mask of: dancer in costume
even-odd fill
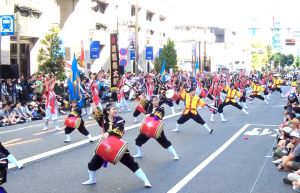
[[[119,82],[118,87],[118,100],[116,104],[119,110],[120,113],[121,111],[121,110],[124,106],[127,110],[127,112],[129,112],[132,110],[127,107],[127,102],[124,95],[125,94],[124,92],[124,88],[125,82],[126,80],[122,78]]]
[[[215,109],[216,108],[217,108],[222,104],[222,100],[223,100],[221,96],[220,97],[220,93],[223,89],[223,84],[218,82],[218,78],[216,78],[218,77],[214,78],[214,82],[215,82],[213,86],[213,87],[210,88],[209,93],[214,96],[214,101],[213,101]],[[211,116],[210,121],[214,122],[214,115],[217,114],[217,111],[213,111]]]
[[[249,114],[246,110],[235,101],[235,96],[239,97],[239,98],[243,96],[235,89],[235,85],[232,83],[231,82],[230,87],[226,86],[224,89],[226,93],[227,91],[227,96],[225,100],[223,102],[218,108],[218,112],[220,115],[222,121],[224,122],[228,121],[224,118],[223,109],[224,107],[228,105],[231,105],[241,110],[246,114]]]
[[[108,104],[103,110],[103,112],[98,108],[95,110],[93,114],[95,119],[98,123],[100,127],[104,130],[105,133],[103,135],[103,140],[106,140],[109,136],[113,135],[121,139],[124,134],[124,130],[125,120],[121,117],[117,116],[118,110],[116,106],[112,104]],[[125,155],[121,158],[120,162],[127,167],[133,172],[134,172],[136,176],[143,180],[145,187],[149,188],[151,186],[146,176],[142,170],[139,166],[134,160],[134,159],[130,154],[129,150],[127,149]],[[84,185],[88,185],[97,183],[96,182],[96,177],[95,179],[96,170],[100,169],[102,166],[104,162],[103,158],[102,158],[96,154],[95,154],[91,160],[88,164],[89,178],[91,178],[87,181],[82,184]]]
[[[17,166],[18,169],[20,169],[24,166],[22,164],[18,162],[14,156],[3,146],[1,142],[0,143],[0,153],[4,154],[7,158],[9,162],[10,162]]]
[[[99,97],[99,91],[98,86],[100,82],[96,83],[95,76],[96,75],[91,75],[90,89],[92,94],[92,99],[93,103],[101,109],[102,109],[101,101]],[[92,116],[93,111],[92,107],[90,107],[89,116],[90,121],[92,119],[91,114]]]
[[[182,115],[181,116],[177,121],[176,129],[175,129],[171,131],[179,132],[179,127],[182,123],[183,124],[190,119],[192,119],[196,122],[204,126],[205,129],[211,134],[213,131],[213,129],[210,129],[208,125],[206,123],[198,113],[197,108],[207,106],[206,104],[200,97],[196,96],[195,95],[195,88],[192,88],[189,90],[189,94],[184,91],[186,90],[182,90],[181,93],[181,95],[185,102],[185,108]]]
[[[251,87],[253,88],[252,94],[249,97],[253,99],[256,98],[257,98],[263,101],[267,104],[269,104],[266,99],[262,96],[261,96],[260,92],[265,92],[265,89],[260,86],[258,81],[255,81],[251,83]]]
[[[154,117],[161,120],[164,116],[165,112],[164,111],[164,107],[159,106],[159,101],[158,97],[153,97],[151,102],[152,102],[147,111],[145,118],[152,117]],[[177,154],[170,141],[168,141],[164,133],[164,131],[162,131],[161,136],[155,140],[164,148],[167,149],[173,154],[174,158],[174,160],[178,160],[179,158]],[[141,146],[147,142],[150,138],[142,133],[141,132],[135,140],[138,153],[132,157],[139,158],[143,157],[142,149]]]
[[[137,101],[138,103],[137,108],[138,106],[139,105],[141,105],[145,111],[147,110],[149,106],[149,102],[146,97],[146,92],[142,90],[137,92],[139,93],[137,94],[141,94],[137,97]],[[142,113],[139,111],[140,110],[136,108],[134,112],[133,113],[134,121],[133,121],[134,123],[138,122],[137,117]]]
[[[58,112],[57,108],[56,99],[57,96],[54,91],[55,77],[53,73],[51,73],[52,79],[47,78],[44,85],[44,93],[47,97],[46,101],[45,122],[45,126],[43,130],[46,131],[48,128],[49,119],[53,118],[52,119],[55,127],[55,130],[60,131],[59,125],[57,121],[58,116]]]
[[[66,119],[70,117],[77,117],[81,119],[80,126],[79,124],[78,130],[80,133],[86,136],[87,136],[91,143],[92,142],[93,142],[92,136],[91,135],[87,130],[85,127],[84,122],[81,116],[82,112],[80,108],[77,105],[77,100],[73,100],[71,106],[70,114],[66,117]],[[70,134],[76,129],[66,126],[65,129],[66,140],[63,141],[66,142],[71,142],[71,139]]]
[[[273,84],[271,89],[269,89],[273,92],[276,91],[280,92],[281,96],[284,97],[281,89],[280,84],[283,84],[284,82],[284,80],[282,80],[278,79],[278,75],[276,74],[274,74],[273,77]]]

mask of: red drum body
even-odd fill
[[[154,120],[154,117],[147,117],[149,118],[144,118],[141,125],[140,130],[141,133],[149,137],[157,139],[161,136],[161,132],[163,131],[164,123],[162,120]]]
[[[112,135],[107,138],[107,140],[103,141],[103,139],[101,138],[97,145],[95,150],[95,154],[96,154],[108,162],[109,162],[115,165],[116,164],[119,162],[125,153],[128,147],[128,143],[123,140],[117,137]]]
[[[68,117],[65,121],[65,125],[68,127],[75,128],[73,129],[78,129],[81,123],[82,119],[78,117]]]
[[[136,107],[136,110],[142,113],[146,114],[146,112],[142,105],[138,103]]]
[[[179,94],[174,91],[173,89],[170,89],[166,91],[166,98],[172,101],[176,101],[181,98]]]
[[[199,96],[203,98],[206,98],[208,93],[208,91],[204,89],[203,89],[200,94]]]

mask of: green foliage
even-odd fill
[[[252,63],[252,67],[251,65],[252,70],[259,70],[266,69],[266,65],[270,60],[272,53],[272,47],[269,45],[264,45],[262,41],[261,40],[257,38],[253,38],[250,42],[250,48],[252,57],[251,61]],[[262,50],[263,53],[261,53],[257,50]]]
[[[58,33],[59,31],[60,30],[52,26],[48,33],[45,34],[45,38],[41,40],[40,41],[42,45],[42,47],[37,51],[39,52],[37,57],[38,67],[38,74],[44,73],[45,74],[50,74],[51,72],[56,75],[56,79],[64,81],[66,78],[64,67],[65,65],[64,58],[62,54],[57,51],[60,49]]]
[[[297,65],[297,59],[293,54],[285,55],[280,53],[276,53],[271,56],[271,60],[275,61],[274,62],[274,68],[278,68],[276,67],[280,64],[281,67],[284,67],[286,65],[290,65],[290,66],[292,65],[299,66],[299,61]]]
[[[300,66],[300,58],[298,56],[296,57],[294,62],[295,66],[299,68]]]
[[[161,71],[161,70],[163,63],[164,59],[166,60],[165,63],[165,68],[166,72],[169,72],[169,69],[172,68],[174,73],[177,69],[177,55],[175,49],[175,45],[173,41],[169,39],[167,41],[167,44],[163,46],[161,55],[159,56],[161,57],[156,57],[154,60],[154,64],[155,72],[156,70],[159,74]]]

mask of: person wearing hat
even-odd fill
[[[81,115],[82,113],[81,109],[77,106],[78,101],[74,99],[73,101],[72,99],[71,107],[70,111],[71,111],[69,115],[65,117],[67,118],[66,119],[70,117],[77,117],[81,119],[80,126],[78,127],[78,131],[82,134],[86,136],[87,136],[91,143],[92,142],[93,142],[92,136],[91,135],[87,130],[85,127],[84,122]],[[66,140],[63,141],[66,142],[71,142],[71,139],[70,134],[76,129],[66,126],[64,130],[65,130]]]
[[[222,121],[224,122],[228,121],[224,118],[223,112],[223,108],[228,105],[231,105],[239,109],[240,110],[242,110],[245,114],[249,114],[243,107],[238,104],[234,98],[236,97],[234,96],[240,97],[238,98],[242,97],[242,93],[241,95],[235,88],[235,86],[232,82],[230,86],[231,87],[225,86],[226,87],[222,90],[226,90],[224,91],[228,93],[227,94],[226,98],[223,102],[218,108],[218,112],[220,115]]]
[[[291,126],[292,130],[299,133],[298,129],[299,127],[300,122],[298,118],[293,118],[290,123],[290,128]]]
[[[282,161],[281,165],[278,166],[278,170],[284,170],[282,169],[291,170],[298,170],[300,165],[300,163],[295,161],[296,158],[300,156],[300,150],[299,137],[299,133],[292,131],[290,134],[290,142],[294,147],[289,155],[285,156],[282,157]]]
[[[291,91],[289,96],[288,97],[288,103],[291,104],[296,103],[294,102],[299,103],[298,98],[297,96],[296,98],[296,95],[294,91]]]
[[[199,107],[209,106],[200,98],[201,97],[195,96],[195,92],[196,88],[190,88],[189,93],[187,93],[183,90],[181,93],[181,97],[184,99],[185,103],[185,108],[180,118],[177,120],[176,129],[175,129],[171,131],[178,132],[179,132],[179,127],[182,123],[183,124],[190,119],[192,119],[196,122],[204,126],[205,129],[211,134],[213,131],[213,129],[210,129],[206,122],[205,122],[199,114],[197,110],[198,106]]]
[[[269,89],[273,92],[276,91],[280,92],[281,96],[284,97],[281,89],[280,84],[284,84],[284,80],[282,80],[278,79],[278,75],[276,74],[274,74],[273,77],[273,85],[271,89]]]
[[[256,98],[257,98],[263,101],[267,104],[269,104],[266,99],[262,96],[261,96],[260,92],[264,92],[265,90],[265,89],[261,87],[258,81],[255,81],[251,83],[251,87],[253,88],[252,94],[249,97],[253,99]]]

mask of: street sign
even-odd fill
[[[135,50],[131,51],[130,52],[130,60],[135,60]]]
[[[119,52],[121,56],[126,56],[127,54],[127,49],[125,48],[121,48]]]
[[[124,66],[124,68],[127,64],[127,60],[125,59],[121,59],[119,63],[120,66]]]
[[[1,15],[0,18],[0,26],[1,36],[10,36],[14,35],[14,15]]]
[[[146,60],[153,60],[153,47],[146,47]]]

